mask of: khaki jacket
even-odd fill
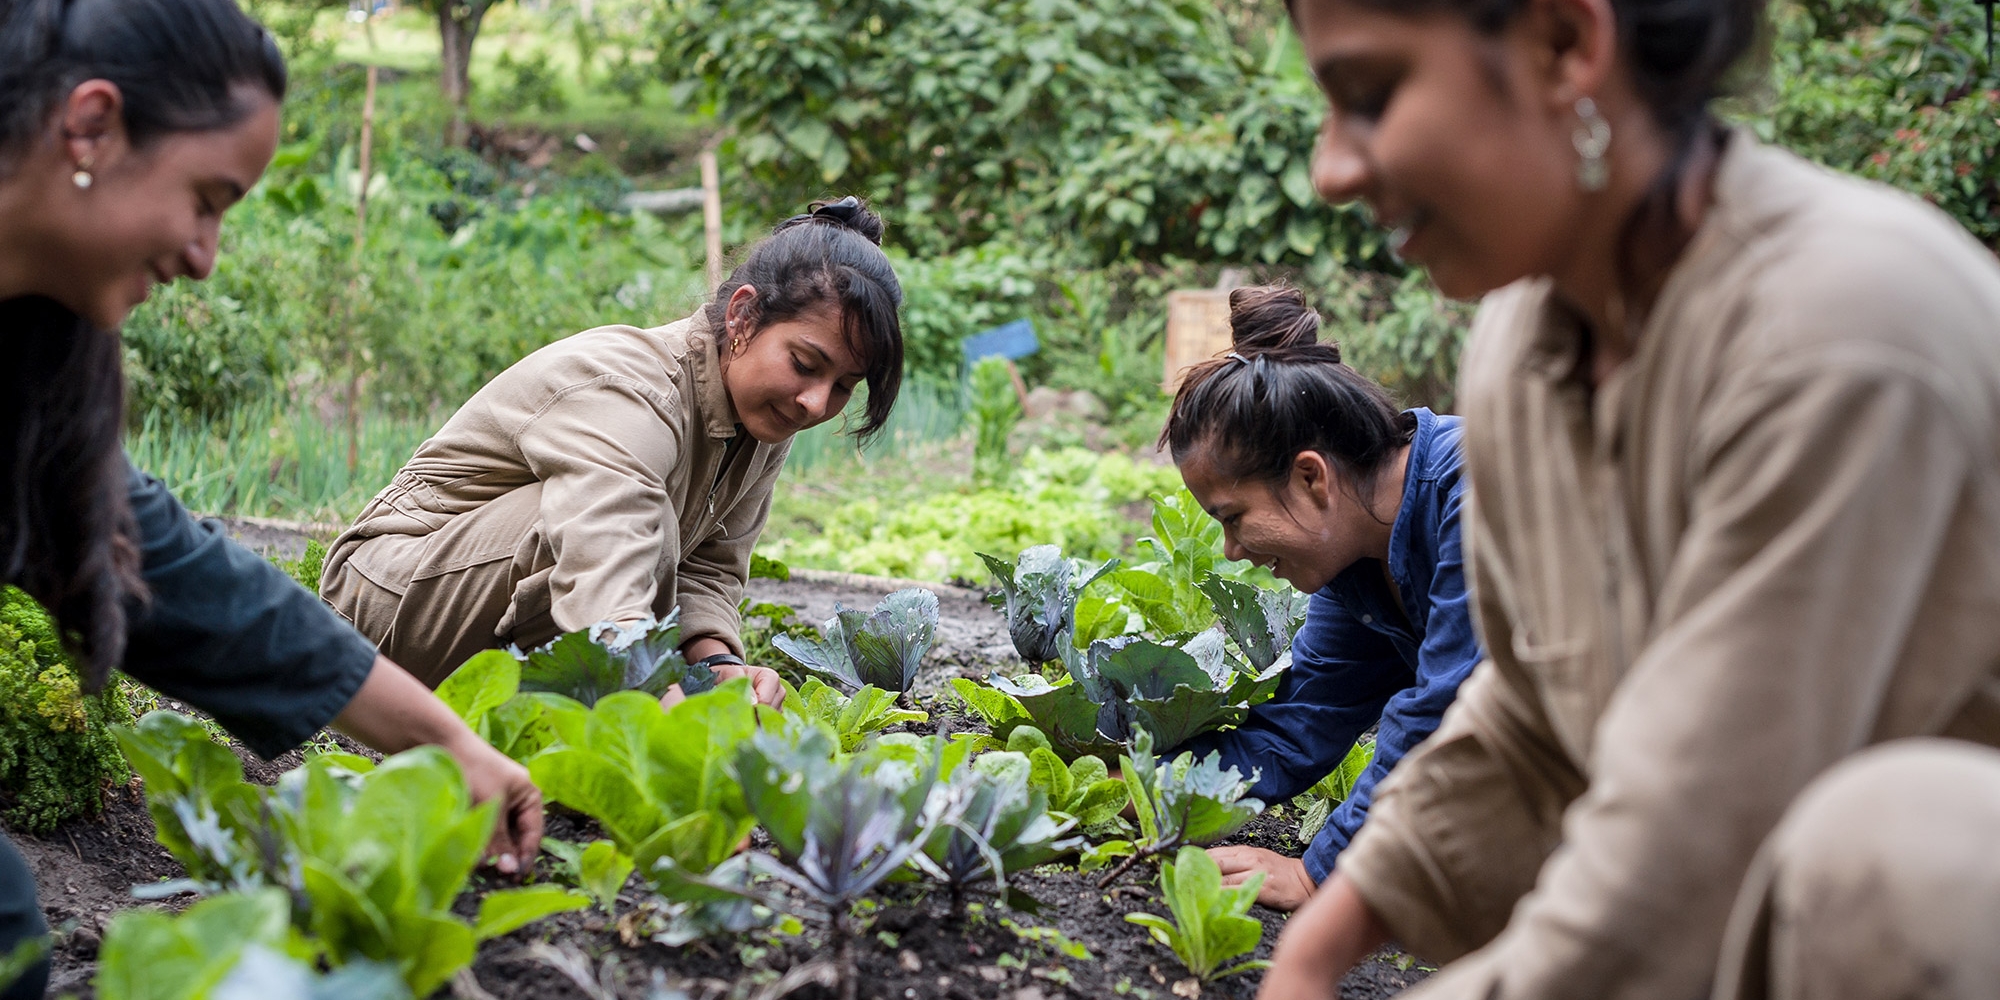
[[[360,542],[380,535],[428,536],[518,490],[539,489],[538,514],[524,537],[503,540],[516,550],[510,600],[494,631],[497,638],[531,644],[605,620],[624,620],[681,609],[684,637],[714,636],[741,654],[738,609],[753,547],[768,515],[774,486],[790,446],[758,443],[746,435],[726,469],[723,465],[731,438],[742,432],[723,385],[715,343],[699,315],[659,328],[601,327],[552,343],[512,366],[474,395],[415,455],[333,546],[325,572],[335,578]],[[453,572],[454,566],[426,566],[425,546],[410,545],[386,573],[376,560],[356,568],[399,595],[414,575]]]
[[[1737,133],[1721,161],[1712,212],[1672,274],[1627,363],[1594,393],[1580,376],[1581,328],[1539,279],[1501,289],[1483,303],[1461,370],[1472,506],[1465,528],[1477,617],[1488,650],[1435,735],[1384,782],[1366,824],[1337,865],[1407,947],[1430,960],[1458,959],[1411,997],[1692,998],[1707,991],[1730,906],[1754,855],[1794,796],[1822,770],[1876,742],[1929,733],[2000,745],[2000,266],[1943,214],[1897,192],[1828,172]]]

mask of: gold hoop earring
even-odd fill
[[[73,184],[79,189],[89,189],[94,182],[94,176],[89,172],[93,161],[91,157],[86,155],[78,163],[77,169],[72,176]]]

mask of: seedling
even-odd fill
[[[1030,725],[1014,729],[1005,751],[987,753],[977,759],[975,766],[995,775],[1021,775],[1029,787],[1046,795],[1052,817],[1074,820],[1085,835],[1095,837],[1126,833],[1130,827],[1119,815],[1131,799],[1123,780],[1111,778],[1103,761],[1095,757],[1083,756],[1067,764],[1054,752],[1046,736]]]
[[[797,692],[794,704],[799,715],[826,727],[837,735],[842,752],[853,752],[870,736],[898,723],[927,721],[928,713],[896,707],[896,695],[871,685],[864,685],[850,697],[814,678],[809,678]]]
[[[1373,762],[1375,743],[1374,737],[1366,737],[1357,741],[1345,756],[1339,766],[1300,796],[1308,801],[1303,810],[1298,834],[1301,841],[1310,842],[1330,817],[1331,811],[1350,796],[1362,775]]]
[[[687,903],[738,897],[782,913],[796,910],[792,900],[764,894],[749,883],[749,874],[767,874],[796,889],[811,906],[801,915],[826,923],[833,941],[843,1000],[854,1000],[856,989],[850,909],[857,901],[919,853],[939,828],[959,821],[963,809],[953,795],[937,794],[945,744],[941,740],[927,768],[914,775],[900,761],[840,756],[832,737],[814,725],[757,730],[738,746],[732,766],[747,804],[778,850],[775,856],[753,851],[730,860],[705,877],[668,862],[659,865],[662,893]]]
[[[1073,640],[1077,600],[1084,589],[1117,566],[1117,560],[1110,560],[1085,573],[1078,562],[1064,558],[1058,545],[1041,545],[1024,550],[1014,563],[986,553],[978,554],[1002,585],[1002,593],[991,600],[1004,610],[1015,650],[1027,663],[1039,665],[1060,659]]]
[[[1270,962],[1261,960],[1243,962],[1221,970],[1222,963],[1255,950],[1262,938],[1262,923],[1245,915],[1257,896],[1265,875],[1256,872],[1238,886],[1223,887],[1218,864],[1200,847],[1180,847],[1176,860],[1163,863],[1160,881],[1173,921],[1145,912],[1127,913],[1126,920],[1147,927],[1154,939],[1170,948],[1191,973],[1205,982],[1247,971],[1269,968]]]
[[[709,668],[688,664],[680,652],[679,612],[677,608],[661,621],[643,620],[622,626],[604,621],[577,632],[568,633],[520,657],[523,663],[519,685],[523,691],[559,693],[590,708],[601,698],[618,691],[637,690],[658,698],[677,683],[684,694],[693,695],[713,689],[716,677]]]
[[[654,879],[659,859],[669,858],[680,868],[704,873],[729,856],[754,825],[749,809],[729,770],[736,746],[758,728],[758,710],[748,698],[748,679],[737,679],[666,709],[653,696],[627,691],[607,696],[590,711],[580,740],[545,751],[530,762],[530,773],[547,798],[596,818],[643,878]]]
[[[924,871],[947,885],[951,895],[953,913],[962,913],[964,890],[979,880],[991,877],[1003,901],[1006,897],[1006,875],[1045,862],[1075,848],[1082,842],[1078,838],[1060,839],[1076,824],[1074,819],[1051,816],[1046,794],[1030,788],[1026,774],[996,773],[990,770],[966,769],[955,776],[945,791],[957,801],[958,820],[935,831],[915,860]]]
[[[868,613],[835,607],[835,615],[824,624],[820,638],[773,635],[772,644],[808,669],[832,679],[851,691],[869,685],[906,697],[922,661],[934,642],[940,612],[936,594],[917,587],[892,593]]]
[[[1142,731],[1134,741],[1132,753],[1121,760],[1123,779],[1128,788],[1141,837],[1130,845],[1102,844],[1100,856],[1123,852],[1115,848],[1128,847],[1132,852],[1098,883],[1105,888],[1137,863],[1188,844],[1207,845],[1231,835],[1264,810],[1264,802],[1244,795],[1257,778],[1257,772],[1246,782],[1236,767],[1221,768],[1217,752],[1196,763],[1191,753],[1183,753],[1171,763],[1159,764],[1153,756],[1151,737]]]

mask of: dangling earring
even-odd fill
[[[733,337],[731,341],[731,346],[732,352],[740,353],[742,346],[742,341],[741,337]]]
[[[1602,191],[1608,184],[1608,166],[1604,158],[1612,137],[1610,122],[1598,111],[1592,98],[1580,97],[1573,106],[1579,122],[1572,134],[1572,144],[1580,159],[1577,168],[1577,184],[1586,192]]]
[[[73,184],[79,189],[89,189],[95,180],[89,170],[94,160],[86,154],[78,163],[78,168],[72,176]]]

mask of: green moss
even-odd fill
[[[131,707],[121,685],[115,684],[99,695],[84,695],[70,659],[63,653],[53,620],[36,602],[14,587],[0,588],[0,819],[16,832],[45,833],[67,819],[99,813],[107,788],[128,781],[131,774],[107,726],[132,723]]]

